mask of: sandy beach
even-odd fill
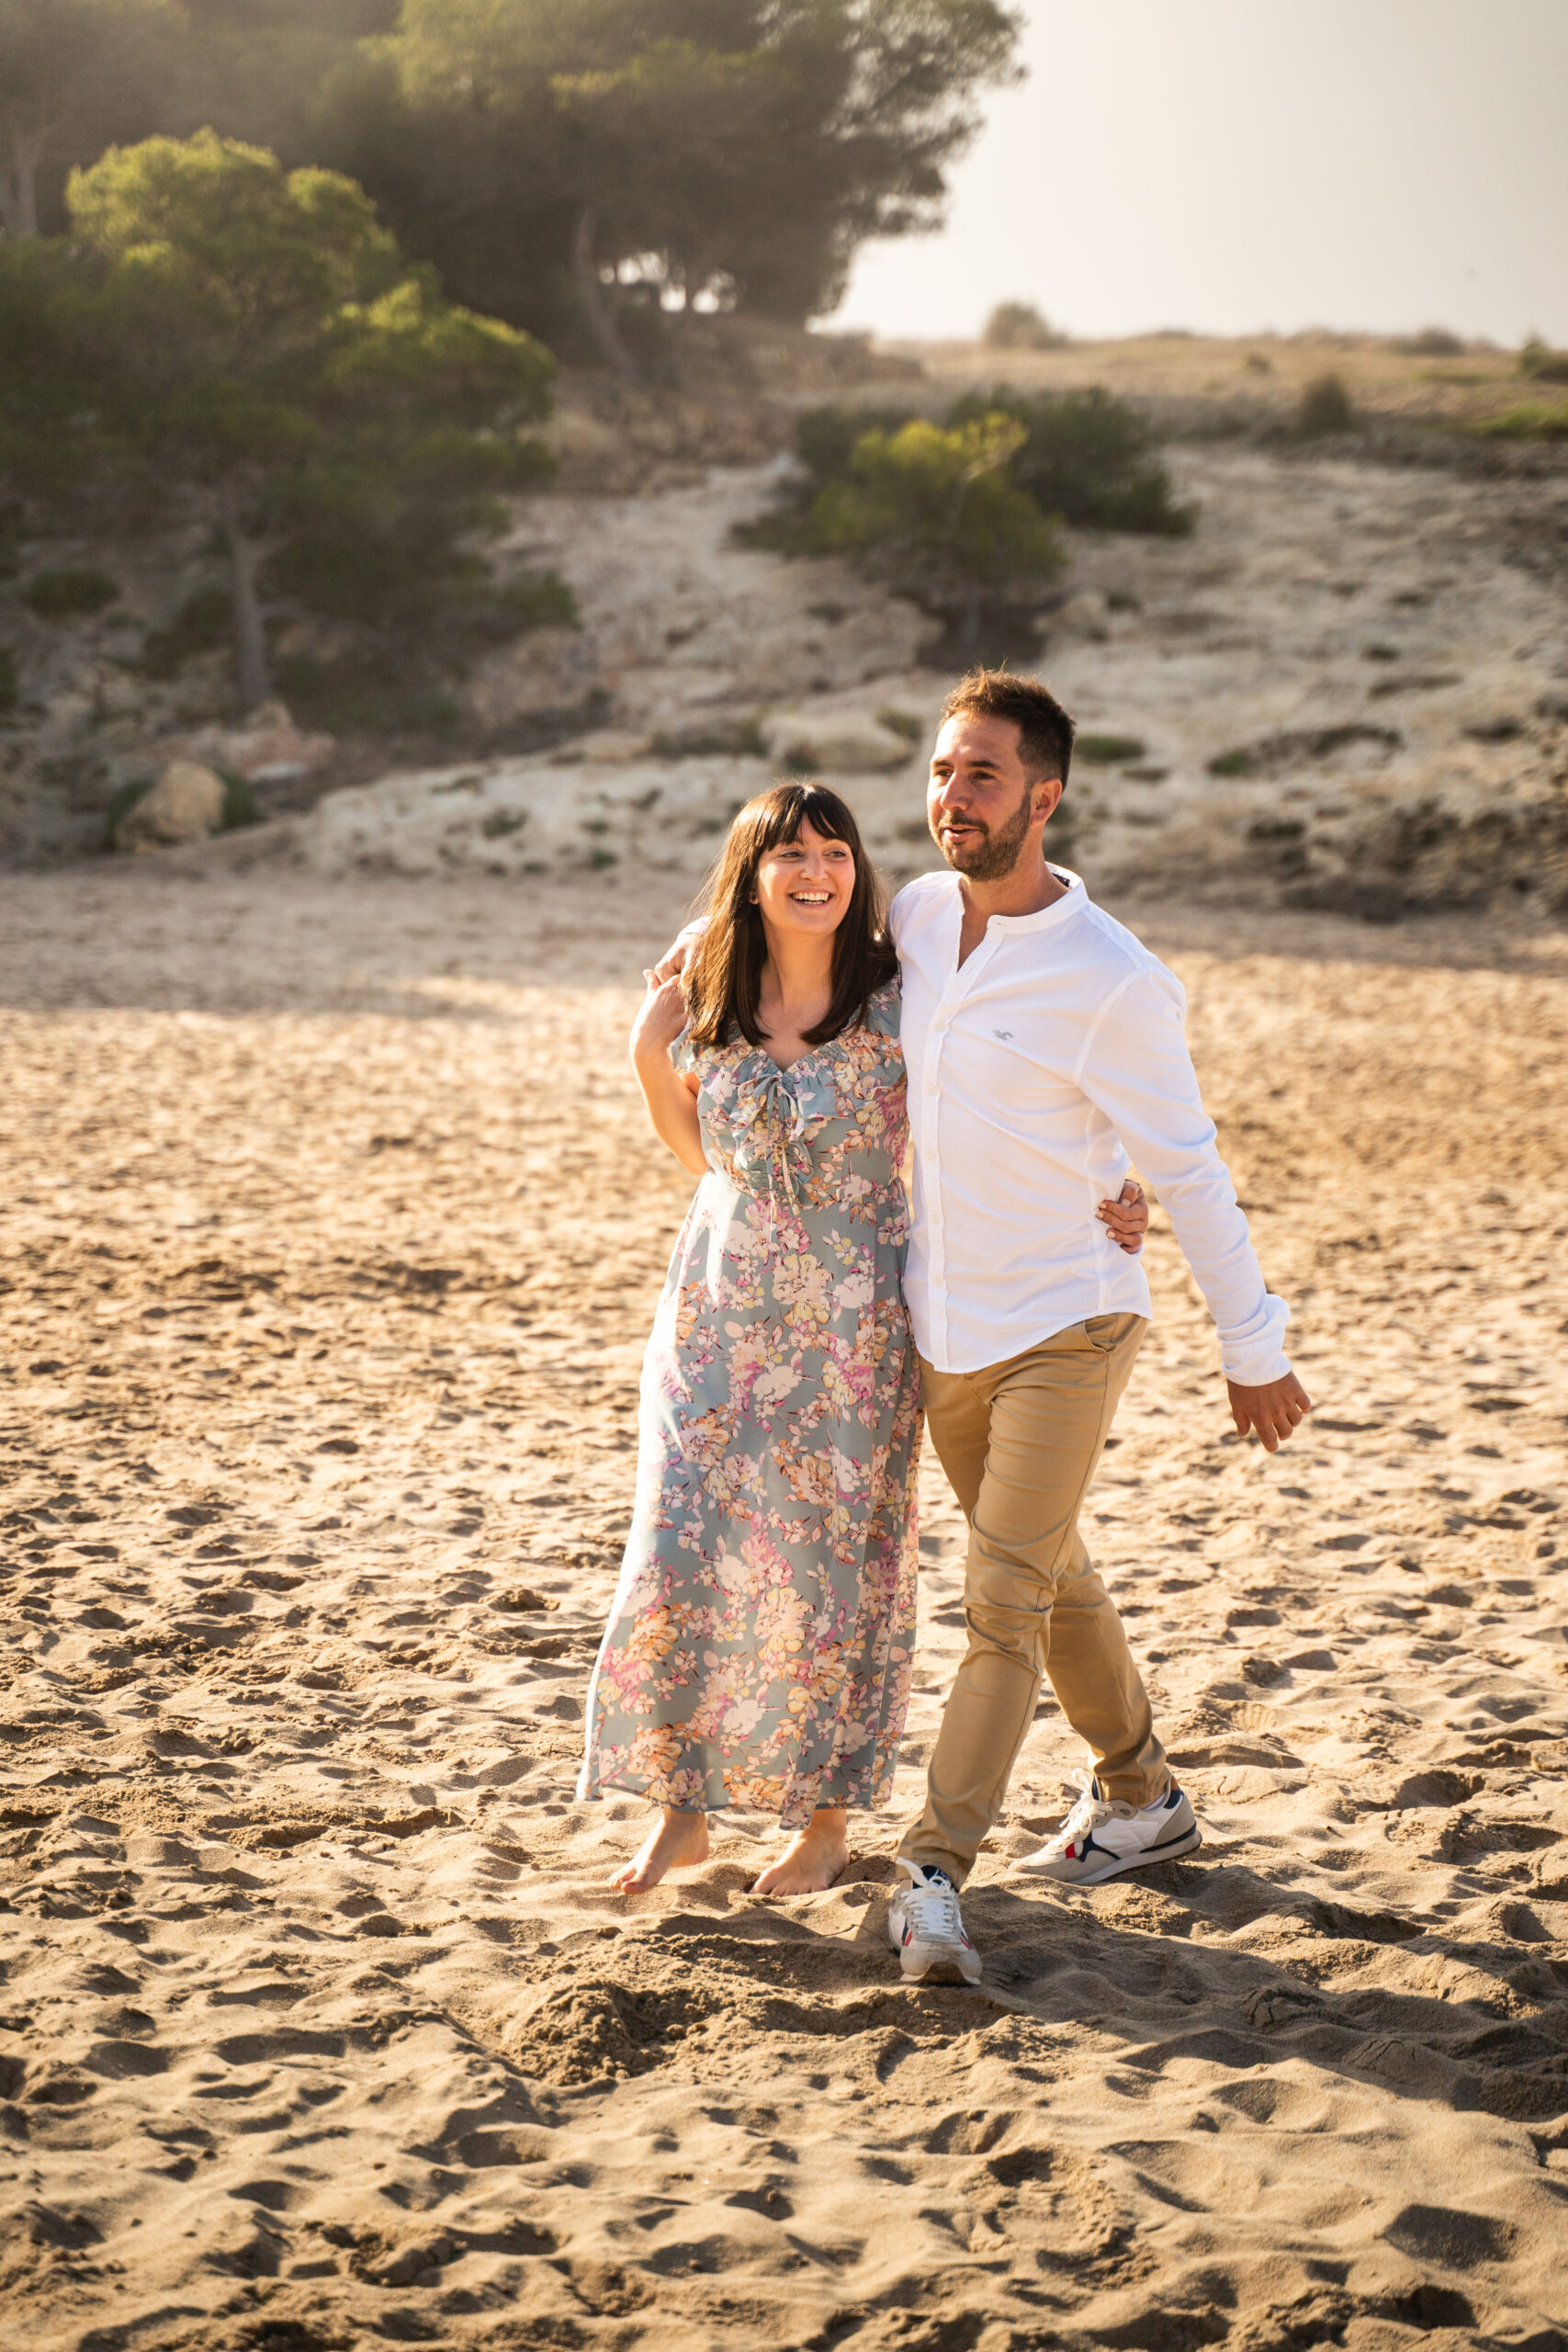
[[[684,905],[681,877],[396,879],[175,870],[151,860],[8,878],[0,963],[4,1129],[4,1859],[0,1887],[0,2342],[30,2352],[342,2352],[378,2346],[915,2352],[1190,2352],[1568,2347],[1568,1625],[1562,1597],[1568,946],[1562,931],[1477,914],[1371,929],[1329,916],[1115,902],[1187,984],[1198,1069],[1317,1415],[1273,1461],[1229,1434],[1212,1328],[1162,1215],[1148,1245],[1157,1315],[1088,1514],[1206,1839],[1193,1860],[1068,1894],[1009,1871],[1060,1816],[1077,1750],[1047,1700],[964,1905],[987,1967],[979,1989],[906,1987],[883,1932],[892,1865],[962,1637],[960,1520],[933,1462],[923,1472],[921,1660],[894,1813],[856,1823],[850,1871],[827,1894],[770,1902],[748,1894],[770,1825],[727,1819],[706,1866],[632,1898],[604,1884],[641,1835],[638,1806],[574,1801],[583,1691],[629,1516],[639,1354],[689,1182],[648,1134],[623,1048],[638,972]]]

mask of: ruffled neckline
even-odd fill
[[[873,1029],[865,1020],[856,1020],[831,1038],[813,1046],[788,1066],[780,1066],[764,1046],[754,1046],[741,1037],[725,1051],[733,1051],[738,1045],[742,1050],[737,1054],[735,1068],[739,1070],[749,1059],[760,1060],[767,1076],[786,1081],[814,1060],[831,1054],[859,1034],[882,1037],[884,1043],[894,1042],[886,1033]],[[889,1001],[900,987],[896,978],[874,991],[867,1002],[867,1012]]]

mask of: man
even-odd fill
[[[1146,1275],[1095,1216],[1098,1202],[1117,1195],[1132,1159],[1156,1186],[1218,1327],[1234,1424],[1274,1452],[1311,1407],[1280,1344],[1289,1310],[1267,1291],[1184,1045],[1182,988],[1131,933],[1091,902],[1079,878],[1045,862],[1043,836],[1068,780],[1074,722],[1038,681],[982,670],[948,697],[931,766],[928,820],[951,872],[922,876],[897,894],[890,918],[903,978],[902,1029],[915,1162],[911,1236],[905,1287],[921,1364],[927,1427],[969,1523],[964,1599],[968,1635],[930,1765],[925,1811],[902,1842],[888,1930],[907,1977],[978,1982],[982,1964],[964,1928],[958,1894],[1000,1808],[1045,1672],[1069,1723],[1091,1750],[1094,1773],[1059,1833],[1019,1867],[1064,1883],[1085,1883],[1191,1851],[1201,1839],[1190,1803],[1173,1782],[1120,1618],[1084,1548],[1077,1517],[1151,1312]]]

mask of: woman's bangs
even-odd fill
[[[801,822],[809,821],[820,837],[841,842],[858,855],[859,842],[854,819],[847,805],[836,795],[819,786],[805,786]]]
[[[758,860],[777,848],[795,842],[807,823],[821,837],[843,842],[859,860],[859,842],[852,814],[838,796],[815,784],[802,784],[776,787],[768,797],[773,803],[762,819],[754,838],[754,854]]]

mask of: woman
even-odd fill
[[[847,1862],[847,1813],[886,1801],[908,1704],[915,1622],[918,1363],[899,1284],[908,1219],[900,1173],[908,1138],[897,975],[881,893],[846,803],[819,784],[795,783],[761,794],[737,815],[711,887],[709,921],[682,978],[649,986],[632,1033],[632,1057],[656,1132],[701,1182],[676,1244],[644,1365],[636,1515],[590,1693],[581,1794],[632,1789],[661,1809],[639,1852],[609,1883],[632,1893],[708,1854],[707,1814],[727,1806],[777,1814],[790,1838],[754,1891],[790,1894],[829,1886]]]

